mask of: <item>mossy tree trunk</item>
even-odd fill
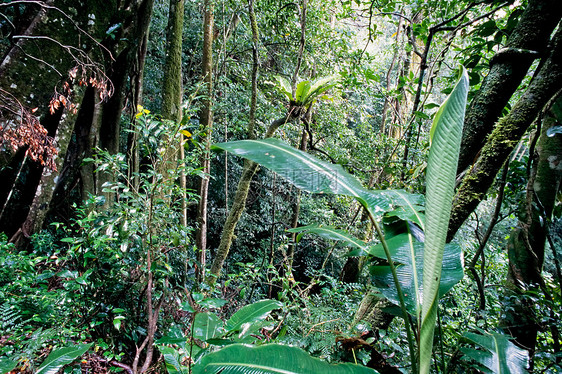
[[[161,114],[163,118],[175,122],[178,126],[182,118],[182,107],[181,109],[183,95],[182,78],[182,38],[184,18],[184,0],[170,0],[168,25],[167,46],[168,53],[164,70],[164,76]],[[180,141],[176,141],[178,133],[169,134],[169,138],[165,140],[165,145],[166,149],[160,171],[166,181],[169,176],[168,170],[176,168],[178,157],[183,160],[183,137],[180,133]],[[186,197],[184,192],[182,199],[182,225],[187,225],[186,206]],[[182,171],[180,174],[180,182],[185,192],[185,175]]]
[[[213,0],[204,0],[203,42],[202,77],[205,85],[204,94],[204,98],[200,115],[200,124],[205,134],[201,140],[204,145],[204,149],[201,159],[202,172],[206,175],[201,180],[198,191],[199,196],[199,200],[197,216],[197,222],[198,226],[196,236],[196,243],[199,253],[199,265],[198,278],[201,282],[205,278],[207,239],[207,231],[208,227],[207,216],[208,195],[210,168],[210,148],[212,136],[213,124],[213,58],[214,22],[214,7]]]
[[[547,135],[548,130],[562,122],[562,99],[558,98],[556,102],[546,113],[542,122],[540,137],[537,144],[535,155],[531,155],[532,168],[527,187],[527,197],[525,203],[523,216],[518,225],[511,233],[508,244],[508,256],[509,262],[507,282],[508,288],[505,303],[503,324],[505,329],[514,337],[517,343],[534,353],[537,336],[540,326],[533,295],[545,287],[542,275],[542,270],[545,257],[545,242],[557,194],[560,190],[562,178],[562,135],[558,133]],[[528,296],[524,296],[528,291],[532,293]]]
[[[542,63],[526,90],[509,113],[498,122],[481,151],[478,159],[465,175],[454,199],[447,240],[451,240],[462,224],[485,197],[498,172],[527,129],[533,122],[543,108],[559,90],[562,85],[562,31],[560,27],[552,39],[552,48],[548,57]]]
[[[458,168],[459,172],[463,171],[475,162],[475,157],[484,145],[488,136],[492,131],[502,112],[527,73],[534,60],[538,58],[548,56],[547,46],[552,32],[562,17],[562,9],[558,0],[530,0],[518,23],[513,30],[505,46],[491,59],[489,72],[467,110],[463,132],[463,136]]]

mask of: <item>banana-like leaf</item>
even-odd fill
[[[469,84],[468,75],[462,67],[461,76],[450,95],[440,108],[435,116],[431,132],[431,145],[427,164],[426,177],[425,243],[423,259],[423,298],[420,334],[420,374],[429,373],[432,352],[434,331],[438,304],[442,262],[450,216],[456,178],[456,174]]]
[[[312,233],[324,238],[332,240],[340,241],[344,242],[348,246],[354,247],[361,250],[361,252],[365,252],[367,247],[367,243],[352,236],[346,232],[346,231],[327,226],[313,225],[309,225],[296,228],[289,229],[286,231],[294,233],[300,233],[297,237],[298,242],[304,233]]]
[[[209,354],[192,367],[193,374],[201,374],[206,373],[219,374],[301,374],[372,374],[377,372],[371,369],[361,366],[349,364],[343,364],[333,365],[312,357],[302,350],[298,348],[274,344],[259,346],[251,346],[239,344],[234,344],[226,347],[214,353]]]
[[[193,334],[195,338],[205,341],[221,336],[224,332],[224,324],[220,318],[213,313],[209,312],[204,313],[200,313],[196,314],[193,325]]]
[[[313,193],[329,193],[354,197],[359,201],[376,217],[381,216],[388,211],[402,219],[411,220],[423,228],[424,224],[423,207],[423,197],[400,190],[386,190],[374,191],[364,188],[359,181],[340,166],[325,162],[307,153],[294,148],[279,139],[270,138],[262,140],[246,140],[215,144],[211,147],[215,150],[224,150],[253,161],[275,172],[302,190]]]
[[[299,188],[312,193],[327,193],[350,196],[358,198],[366,191],[356,178],[349,174],[339,165],[334,165],[323,161],[307,153],[294,148],[281,140],[271,138],[262,140],[246,140],[215,144],[212,149],[221,149],[251,160],[270,169],[289,181]]]
[[[226,322],[225,327],[229,332],[233,332],[240,331],[245,324],[249,324],[266,319],[273,310],[282,308],[283,304],[281,302],[274,300],[262,300],[246,306],[245,306],[232,315],[230,319]]]
[[[479,363],[485,367],[489,373],[500,374],[519,374],[528,373],[527,369],[529,362],[529,354],[527,350],[522,349],[511,343],[505,335],[493,332],[489,333],[483,331],[479,334],[468,332],[462,335],[485,350],[477,350],[470,348],[460,348],[466,358],[469,358]]]
[[[391,251],[392,257],[396,264],[396,269],[403,293],[406,306],[409,313],[418,318],[420,314],[421,298],[421,284],[424,272],[423,261],[424,246],[422,242],[417,241],[410,231],[393,237],[386,241]],[[439,297],[441,297],[463,278],[463,272],[462,249],[455,243],[448,243],[445,249],[442,266],[442,274],[439,287]],[[375,285],[384,296],[392,302],[399,306],[399,299],[391,271],[388,265],[371,266],[371,272]],[[369,254],[382,259],[387,259],[380,244],[367,249]]]
[[[423,211],[425,210],[424,203],[424,199],[423,195],[409,193],[403,190],[377,190],[373,191],[370,191],[363,197],[369,206],[373,206],[375,210],[385,207],[384,210],[388,216],[395,216],[405,221],[410,221],[416,223],[423,231],[425,222]]]
[[[51,352],[41,365],[36,372],[36,374],[56,374],[63,366],[71,363],[79,357],[83,355],[92,345],[93,343],[88,344],[83,344],[76,346],[57,349]]]

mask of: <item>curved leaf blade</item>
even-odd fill
[[[396,268],[408,312],[414,316],[419,317],[421,302],[421,285],[424,273],[423,260],[424,244],[415,240],[411,233],[403,233],[386,240],[391,251],[392,257],[397,264]],[[439,297],[441,297],[464,277],[463,268],[462,249],[455,243],[451,243],[446,246],[443,258],[442,271],[439,287]],[[389,266],[373,266],[371,272],[375,285],[386,298],[395,304],[399,305],[398,295]],[[367,249],[369,254],[385,260],[385,254],[380,244]]]
[[[315,193],[329,193],[357,197],[366,191],[357,179],[347,172],[339,165],[334,165],[323,161],[307,153],[294,148],[281,140],[270,138],[262,140],[246,140],[215,144],[212,149],[222,149],[255,162],[273,171],[298,187],[308,192]]]
[[[234,344],[206,356],[197,364],[193,366],[193,374],[201,374],[206,373],[219,374],[315,374],[319,373],[326,374],[372,374],[377,372],[372,369],[356,365],[348,364],[333,365],[312,357],[302,350],[298,348],[274,344],[270,344],[257,347],[239,344]]]
[[[420,374],[429,373],[433,343],[433,337],[438,303],[442,261],[454,192],[457,168],[469,83],[467,72],[462,68],[461,77],[448,98],[442,105],[435,117],[431,131],[431,142],[426,175],[425,244],[423,262],[424,273],[423,282],[423,298],[420,334]]]
[[[93,343],[88,344],[83,344],[76,346],[57,349],[51,352],[49,355],[37,370],[36,374],[56,374],[62,367],[71,363],[76,359],[81,356],[91,347]]]
[[[281,302],[274,300],[262,300],[246,306],[245,306],[232,315],[230,319],[226,322],[225,327],[229,332],[238,331],[242,328],[244,324],[248,324],[265,319],[273,310],[282,308],[284,306]]]
[[[224,331],[223,323],[221,319],[213,313],[209,312],[195,314],[193,326],[193,336],[198,339],[205,341],[221,336]]]

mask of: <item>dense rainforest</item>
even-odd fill
[[[0,374],[9,373],[416,373],[561,373],[562,253],[562,11],[559,0],[1,0],[0,15]]]

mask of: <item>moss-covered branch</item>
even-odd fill
[[[478,159],[464,177],[461,185],[454,199],[448,236],[448,241],[452,238],[462,224],[484,198],[496,175],[509,155],[520,140],[522,136],[548,102],[562,87],[562,29],[559,28],[552,41],[553,47],[549,56],[534,77],[527,90],[514,106],[510,113],[500,120],[481,151]]]
[[[562,9],[559,5],[557,0],[530,0],[528,5],[510,36],[505,48],[499,51],[490,62],[490,70],[483,82],[466,113],[458,170],[463,171],[474,162],[474,157],[483,146],[487,136],[491,133],[504,108],[521,83],[533,61],[538,57],[545,54],[550,35],[562,16]]]

